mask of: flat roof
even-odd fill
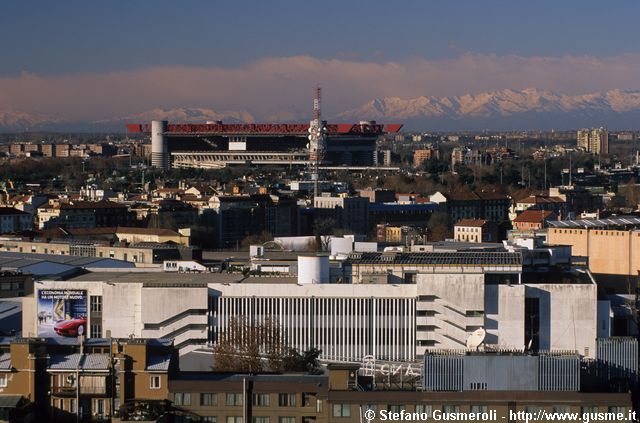
[[[475,266],[497,265],[510,266],[522,266],[522,255],[518,252],[428,252],[406,253],[392,253],[365,252],[361,253],[350,253],[348,260],[354,264],[392,264],[415,265],[431,265],[436,266],[440,265]]]
[[[165,272],[92,272],[67,279],[67,281],[78,282],[98,282],[121,283],[142,283],[147,286],[180,285],[198,285],[205,286],[210,283],[246,283],[250,284],[263,283],[297,284],[297,277],[293,276],[252,276],[246,277],[240,273],[187,273]]]
[[[617,217],[613,217],[602,219],[592,219],[572,220],[550,221],[548,223],[549,227],[554,228],[585,228],[583,229],[596,228],[623,227],[632,226],[640,226],[640,217],[632,216],[619,216]]]

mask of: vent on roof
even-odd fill
[[[356,260],[361,260],[362,258],[362,252],[354,252],[356,251],[349,253],[349,259]]]
[[[384,252],[381,256],[381,261],[386,262],[391,262],[395,261],[397,254],[397,252],[391,251],[387,252]]]

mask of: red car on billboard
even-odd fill
[[[73,337],[85,334],[86,323],[87,323],[86,317],[80,317],[67,320],[61,320],[55,323],[54,327],[54,331],[61,336]]]

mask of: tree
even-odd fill
[[[240,244],[242,247],[247,248],[251,245],[262,244],[268,241],[274,240],[272,234],[267,231],[263,231],[258,234],[249,235],[242,240]]]
[[[618,193],[620,196],[625,198],[625,202],[626,206],[631,208],[636,209],[640,203],[640,187],[634,177],[625,186],[621,186]]]
[[[445,240],[450,233],[449,228],[450,223],[448,214],[440,211],[435,211],[431,216],[427,224],[429,231],[429,235],[430,240],[435,241],[440,241]]]
[[[282,332],[281,328],[273,318],[268,317],[258,324],[244,317],[230,318],[228,328],[221,333],[217,343],[213,350],[213,370],[221,372],[236,372],[257,373],[266,371],[275,372],[304,372],[317,373],[319,369],[319,360],[320,350],[313,348],[302,353],[293,348],[288,348],[286,340]]]
[[[279,326],[271,319],[266,319],[260,323],[254,323],[243,317],[230,318],[228,328],[222,333],[213,351],[214,361],[213,370],[227,372],[240,372],[257,373],[265,370],[263,356],[278,367],[284,353],[284,344]]]
[[[455,167],[455,170],[458,175],[458,180],[461,184],[466,185],[471,185],[474,181],[474,173],[472,169],[468,166],[459,162]]]
[[[313,232],[316,239],[316,251],[327,251],[329,245],[330,239],[330,235],[334,234],[337,224],[336,220],[331,218],[322,218],[314,221],[313,228]]]

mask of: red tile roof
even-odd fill
[[[457,222],[455,226],[472,227],[481,227],[488,223],[488,221],[484,219],[461,219],[461,220]]]
[[[553,214],[553,211],[543,210],[525,210],[515,218],[513,222],[516,223],[540,223],[551,218]]]

